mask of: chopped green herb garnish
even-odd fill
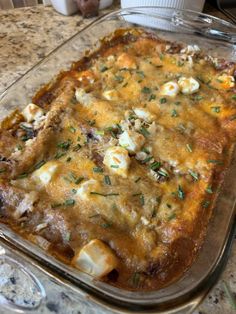
[[[186,144],[186,147],[188,151],[192,153],[193,152],[192,147],[190,144]]]
[[[34,170],[41,168],[46,162],[43,160],[39,162],[34,166]]]
[[[181,186],[179,184],[177,192],[179,199],[183,200],[185,198],[185,194]]]
[[[71,191],[74,195],[75,193],[76,195],[77,191],[76,189],[72,189]]]
[[[76,185],[83,181],[84,179],[84,177],[82,176],[76,177],[76,175],[71,172],[69,175],[71,179]]]
[[[73,158],[69,157],[66,159],[66,162],[70,162],[72,159]]]
[[[210,187],[209,185],[206,189],[206,192],[210,194],[214,193],[213,192],[211,185]]]
[[[93,170],[93,172],[98,173],[102,173],[103,171],[104,170],[100,167],[94,167]]]
[[[231,99],[236,100],[236,94],[231,97],[233,98]]]
[[[184,64],[184,62],[179,60],[178,59],[177,65],[178,67],[182,67]]]
[[[70,172],[69,175],[69,177],[63,177],[63,179],[71,183],[73,183],[77,185],[84,180],[84,177],[80,176],[81,177],[77,177],[73,172]]]
[[[117,138],[115,132],[114,134],[114,130],[113,127],[107,127],[105,130],[105,131],[110,132],[111,136],[116,139]]]
[[[166,202],[166,206],[170,209],[172,208],[171,204],[167,203]]]
[[[178,126],[178,130],[182,133],[184,133],[186,130],[186,128],[181,122]]]
[[[64,205],[67,206],[71,206],[75,205],[75,200],[73,199],[67,199],[66,201],[65,199]]]
[[[158,174],[165,177],[168,177],[168,173],[166,172],[162,169],[163,170],[159,169],[161,170],[158,170]]]
[[[117,123],[116,125],[118,129],[122,132],[123,132],[122,127],[121,128],[120,124]]]
[[[197,76],[197,78],[201,83],[205,83],[205,82],[202,76]]]
[[[163,60],[164,58],[164,54],[160,53],[159,56],[160,60]]]
[[[202,207],[206,209],[207,208],[209,207],[210,203],[210,201],[206,200],[202,202]]]
[[[100,216],[100,214],[96,214],[89,216],[89,218],[96,218]]]
[[[56,146],[65,150],[68,150],[71,144],[71,140],[69,138],[67,141],[56,144],[58,145]]]
[[[108,70],[108,67],[104,65],[102,65],[99,70],[101,71],[99,72],[104,72]]]
[[[189,169],[189,173],[194,179],[195,180],[197,181],[199,178],[198,173],[195,172]]]
[[[223,162],[219,160],[207,160],[208,163],[211,163],[221,165],[223,164]]]
[[[89,120],[87,121],[90,126],[94,126],[96,122],[96,120],[92,119],[94,120]]]
[[[6,172],[6,169],[2,168],[0,169],[0,173],[2,173]]]
[[[141,193],[135,193],[131,195],[133,196],[136,197],[134,196],[139,196],[143,194]]]
[[[71,133],[75,133],[76,131],[76,130],[72,125],[71,127],[70,125],[69,130]]]
[[[107,193],[109,194],[105,194],[105,196],[118,196],[120,194],[118,193]]]
[[[175,103],[173,104],[178,106],[182,103],[180,101],[176,101],[177,102],[173,102]]]
[[[119,75],[115,75],[115,77],[114,77],[117,82],[122,83],[124,79],[124,77]]]
[[[105,196],[106,194],[101,193],[97,192],[90,192],[91,195],[96,195]]]
[[[59,159],[64,156],[67,155],[63,152],[57,152],[55,156],[54,157],[55,159]]]
[[[143,195],[141,195],[140,198],[140,202],[143,207],[145,204],[145,200]]]
[[[101,227],[106,229],[107,228],[111,227],[112,225],[112,223],[103,223],[102,222]]]
[[[144,86],[141,91],[142,93],[146,94],[150,94],[151,93],[151,89],[145,86]]]
[[[70,231],[69,233],[68,231],[65,236],[65,239],[67,242],[70,241],[71,235]]]
[[[153,156],[150,156],[146,158],[142,161],[142,163],[146,163],[153,159]]]
[[[151,218],[155,218],[157,214],[157,210],[158,209],[154,208],[152,213]]]
[[[77,138],[77,141],[80,141],[81,139],[81,137],[79,135]]]
[[[15,179],[22,179],[27,177],[28,175],[28,173],[24,173],[20,175]]]
[[[203,99],[203,96],[199,95],[197,95],[194,97],[195,98],[193,99],[198,101]]]
[[[223,285],[226,296],[227,296],[230,303],[233,309],[236,310],[236,301],[234,296],[229,287],[225,281],[223,281]]]
[[[156,99],[156,95],[155,94],[151,94],[148,100],[148,101],[155,100]]]
[[[161,201],[161,196],[157,196],[156,198],[156,202],[159,204]]]
[[[75,178],[77,179],[73,182],[77,185],[84,180],[84,177],[81,176],[77,178]]]
[[[219,113],[221,108],[220,106],[214,106],[216,107],[211,107],[211,110],[216,113]]]
[[[143,79],[145,76],[145,75],[143,71],[139,70],[137,70],[136,73],[139,74]]]
[[[159,162],[156,162],[152,163],[149,167],[151,168],[149,169],[155,170],[159,169],[161,165],[161,163]]]
[[[148,148],[144,147],[141,149],[141,151],[147,153],[145,154],[150,154],[150,150],[149,152]]]
[[[58,203],[53,203],[55,204],[51,204],[52,209],[53,208],[57,208],[62,206],[64,204]]]
[[[134,182],[136,183],[140,181],[141,179],[141,177],[138,177]]]
[[[117,196],[120,194],[118,193],[110,193],[106,194],[98,192],[93,191],[89,193],[92,195],[97,195],[105,197],[110,196]]]
[[[20,124],[20,128],[26,131],[30,131],[31,133],[33,130],[33,129],[30,125],[30,127],[23,124]]]
[[[173,213],[169,216],[168,216],[167,220],[169,221],[175,219],[176,218],[176,214],[174,213]]]
[[[140,284],[141,277],[139,273],[135,272],[132,276],[131,278],[131,282],[133,287],[138,288]]]
[[[95,133],[96,135],[100,135],[103,136],[104,135],[104,131],[102,130],[96,130]]]
[[[20,145],[17,145],[16,148],[20,151],[24,148]]]
[[[142,126],[139,131],[143,136],[147,137],[151,134],[150,133],[146,128]]]
[[[106,185],[111,185],[111,181],[109,176],[107,175],[104,176],[104,181]]]
[[[75,151],[79,151],[80,150],[82,146],[78,143],[78,144],[75,145],[73,149]]]
[[[230,117],[229,120],[232,121],[236,119],[236,115],[234,115]]]
[[[178,115],[177,111],[174,109],[173,109],[171,113],[171,117],[177,117]]]
[[[68,182],[72,183],[74,181],[72,181],[68,178],[64,176],[63,175],[63,179]]]
[[[111,168],[117,168],[115,169],[119,168],[119,165],[110,165]]]
[[[29,139],[31,138],[26,135],[25,135],[21,137],[21,140],[24,142],[28,140]]]
[[[164,97],[162,99],[161,97],[159,101],[162,105],[163,104],[167,102],[167,99]]]
[[[78,102],[75,96],[73,96],[70,100],[71,104],[77,104]]]

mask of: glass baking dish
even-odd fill
[[[0,224],[0,243],[3,248],[0,254],[7,255],[24,265],[27,271],[27,263],[42,271],[59,283],[74,290],[79,295],[105,307],[111,311],[116,311],[120,313],[134,312],[169,313],[184,313],[193,310],[203,298],[219,274],[227,257],[233,232],[233,223],[235,214],[234,207],[236,196],[236,153],[234,153],[231,164],[226,172],[225,179],[218,196],[211,220],[209,224],[205,241],[192,267],[177,281],[167,287],[157,291],[147,292],[135,292],[123,290],[93,279],[88,275],[60,262],[33,244],[22,238],[11,230],[6,225]],[[98,19],[68,40],[59,47],[12,85],[0,96],[0,105],[1,119],[17,107],[23,108],[31,99],[37,90],[54,78],[62,70],[68,69],[74,61],[78,61],[86,51],[98,48],[100,44],[99,38],[106,36],[119,28],[136,27],[141,27],[154,33],[165,40],[176,41],[185,44],[196,44],[208,54],[214,57],[221,57],[232,61],[236,59],[236,26],[210,16],[191,11],[185,11],[159,7],[141,7],[115,11]]]

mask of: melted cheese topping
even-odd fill
[[[141,290],[160,288],[177,278],[191,265],[202,240],[225,168],[229,162],[236,132],[236,119],[234,66],[231,62],[224,70],[218,70],[209,58],[204,55],[197,46],[176,47],[138,30],[122,30],[110,38],[98,52],[75,64],[71,70],[60,75],[56,81],[40,91],[22,113],[16,112],[2,122],[0,151],[4,161],[2,167],[0,189],[4,209],[2,221],[13,225],[21,234],[48,250],[62,260],[92,275],[119,287]]]

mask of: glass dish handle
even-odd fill
[[[196,33],[217,40],[221,40],[226,41],[230,43],[236,44],[236,26],[226,21],[216,19],[216,18],[212,19],[211,16],[204,16],[200,13],[193,12],[189,11],[187,16],[185,12],[177,11],[173,13],[171,20],[172,25],[179,27],[183,30],[190,32]]]

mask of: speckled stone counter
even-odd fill
[[[46,55],[94,19],[89,19],[83,20],[81,16],[77,15],[66,17],[57,13],[50,7],[37,6],[37,7],[11,10],[7,11],[0,11],[0,93],[39,61],[43,59]],[[227,265],[218,282],[213,288],[204,301],[193,314],[223,314],[230,314],[236,312],[231,305],[223,288],[223,282],[225,281],[233,292],[235,298],[236,286],[236,240],[234,240],[232,248]],[[68,297],[65,290],[55,286],[49,294],[44,308],[37,313],[87,313],[84,307],[72,296]],[[90,307],[90,313],[105,313],[105,311]],[[10,313],[9,310],[4,311],[1,307],[0,313]],[[45,277],[42,281],[46,280]]]

